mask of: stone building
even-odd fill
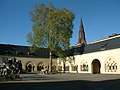
[[[49,50],[45,48],[42,48],[37,51],[33,53],[31,53],[29,47],[27,46],[9,45],[10,44],[0,44],[0,57],[5,58],[6,56],[9,60],[10,59],[14,57],[18,60],[21,60],[22,64],[22,68],[24,71],[31,72],[40,71],[42,70],[40,69],[49,68]],[[54,58],[52,63],[53,67],[53,69],[56,69],[56,58]],[[55,55],[52,56],[55,57]]]
[[[79,36],[78,43],[69,50],[68,51],[68,57],[66,58],[65,67],[66,72],[75,73],[87,73],[100,74],[98,73],[105,74],[120,74],[120,34],[114,34],[110,36],[109,37],[94,41],[89,44],[86,44],[86,41],[84,29],[82,19],[81,20],[80,28],[79,32]],[[60,59],[57,60],[57,65],[59,69],[59,71],[63,71],[63,61]]]
[[[79,36],[77,44],[70,49],[68,50],[66,50],[67,57],[65,61],[60,58],[57,58],[53,53],[53,57],[56,57],[53,59],[52,66],[55,71],[56,69],[61,72],[63,71],[64,67],[64,61],[65,63],[65,71],[71,73],[82,73],[105,74],[120,74],[120,34],[115,34],[99,40],[94,41],[89,44],[86,43],[84,28],[83,23],[81,18],[81,21],[80,28],[78,36],[79,34]],[[21,60],[23,70],[27,71],[28,72],[41,71],[41,69],[46,67],[49,68],[49,50],[45,48],[42,48],[37,51],[33,53],[31,53],[28,46],[23,46],[4,44],[0,44],[0,57],[6,57],[10,58],[14,57],[18,60]]]

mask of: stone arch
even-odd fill
[[[57,66],[57,70],[60,71],[62,71],[62,65],[58,65],[60,66]]]
[[[30,61],[26,63],[25,67],[27,72],[33,72],[35,68],[35,66],[32,61]]]
[[[37,71],[42,71],[40,70],[44,69],[44,65],[43,62],[39,62],[37,66]]]
[[[78,73],[78,65],[75,63],[70,64],[71,66],[71,71],[77,71]]]
[[[94,59],[92,62],[92,73],[95,74],[100,74],[101,63],[100,62],[98,59]]]
[[[83,71],[88,71],[89,69],[87,61],[83,60],[82,60],[80,64],[80,70]]]
[[[116,72],[117,70],[117,60],[113,57],[108,57],[105,61],[105,72]]]
[[[70,63],[69,62],[65,62],[65,71],[69,71],[70,69]],[[63,67],[64,69],[64,66]]]

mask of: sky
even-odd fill
[[[87,44],[94,40],[99,40],[99,39],[107,37],[115,33],[120,33],[120,0],[0,0],[0,44],[10,44],[17,45],[28,46],[28,45],[26,37],[27,33],[32,31],[32,24],[33,24],[30,17],[30,12],[33,11],[33,10],[35,3],[42,3],[47,4],[50,2],[52,2],[55,7],[58,8],[64,8],[64,7],[70,10],[75,14],[75,18],[73,22],[74,26],[73,30],[73,34],[71,40],[71,46],[75,45],[78,41],[78,35],[80,24],[80,20],[82,16],[82,18],[84,27],[86,38]]]

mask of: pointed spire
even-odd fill
[[[86,42],[86,41],[84,29],[82,18],[81,19],[81,20],[79,32],[78,44],[82,44],[83,45],[84,44],[85,46]]]

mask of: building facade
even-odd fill
[[[23,71],[28,72],[39,72],[44,69],[46,69],[46,71],[49,67],[49,60],[50,62],[49,57],[49,50],[45,48],[42,48],[37,51],[33,53],[31,53],[29,47],[27,46],[9,45],[10,44],[0,44],[0,58],[7,58],[9,59],[16,58],[17,62],[18,61],[20,60],[22,64],[22,67]],[[56,58],[53,58],[52,63],[53,70],[56,70],[56,62],[57,62]],[[55,57],[54,54],[53,57]]]
[[[81,20],[79,35],[78,43],[70,50],[69,51],[70,53],[66,59],[65,65],[66,71],[66,72],[75,73],[83,73],[100,74],[120,74],[120,34],[115,34],[106,38],[100,40],[94,41],[89,44],[86,44],[86,41],[84,29],[82,19]],[[60,58],[57,61],[57,63],[59,71],[63,71],[63,67],[64,63]]]
[[[83,23],[81,18],[81,21],[80,28],[78,36],[79,34],[79,36],[77,44],[70,49],[66,51],[67,55],[66,60],[62,60],[62,58],[57,58],[56,55],[52,54],[54,58],[52,64],[53,65],[52,68],[53,70],[57,70],[61,72],[63,72],[65,68],[65,72],[74,73],[82,73],[101,74],[120,74],[120,34],[115,34],[106,38],[101,39],[96,41],[94,41],[89,44],[86,43],[84,28]],[[22,64],[22,67],[24,71],[31,72],[40,71],[45,68],[49,69],[49,50],[45,48],[42,48],[37,51],[33,53],[30,52],[29,47],[25,46],[21,46],[5,44],[0,44],[0,57],[5,57],[10,58],[14,57],[18,60],[21,60]]]

